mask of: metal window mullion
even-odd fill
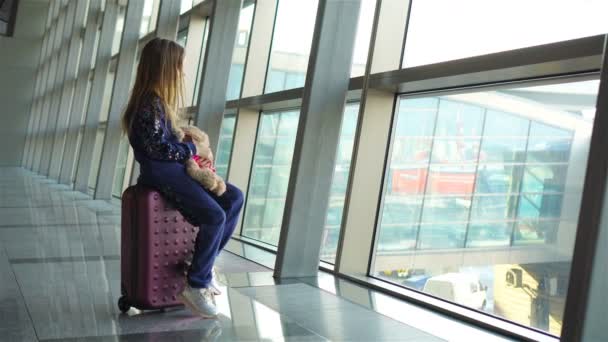
[[[82,119],[86,112],[87,102],[87,93],[90,69],[94,55],[95,45],[98,32],[98,20],[101,8],[101,0],[90,0],[85,31],[81,53],[76,74],[76,82],[75,89],[67,131],[67,139],[65,145],[65,149],[60,172],[59,181],[63,184],[70,184],[72,181],[72,175],[74,171],[79,131],[80,131]]]
[[[132,79],[137,56],[137,50],[139,39],[139,35],[143,13],[144,2],[138,1],[130,1],[127,5],[120,47],[120,53],[118,58],[109,112],[101,154],[100,163],[95,191],[94,199],[103,199],[110,200],[112,196],[113,185],[122,134],[121,123],[121,118],[122,112],[128,101],[129,91]]]
[[[282,278],[305,276],[316,276],[318,272],[320,251],[335,165],[348,89],[361,0],[343,1],[320,0],[318,7],[300,114],[280,236],[275,267],[275,277]]]
[[[83,135],[80,146],[80,150],[74,187],[78,191],[88,194],[88,181],[91,170],[91,166],[97,131],[99,124],[99,115],[101,110],[110,64],[113,40],[116,29],[119,9],[116,0],[106,0],[106,5],[103,15],[103,19],[97,51],[96,62],[90,92],[88,105],[86,103],[86,110]]]
[[[61,166],[63,161],[65,144],[68,132],[68,125],[73,97],[75,91],[78,66],[82,44],[82,40],[81,36],[87,14],[88,0],[81,0],[76,2],[74,17],[71,22],[70,29],[67,36],[69,45],[66,64],[63,74],[63,80],[61,88],[59,105],[55,133],[52,146],[52,156],[49,176],[60,181]]]

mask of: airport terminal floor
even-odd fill
[[[98,200],[20,168],[0,168],[0,261],[0,341],[305,341],[349,340],[350,341],[508,341],[506,339],[350,283],[322,274],[318,278],[290,279],[277,284],[270,269],[225,251],[217,261],[224,294],[217,297],[220,314],[217,320],[201,319],[180,308],[159,312],[140,312],[134,309],[122,315],[116,304],[120,294],[120,208],[116,203]],[[397,317],[380,313],[367,301],[373,295],[376,300],[392,301],[393,312],[401,312]]]

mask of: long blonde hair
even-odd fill
[[[173,41],[165,39],[154,38],[144,46],[142,50],[135,81],[128,104],[123,115],[122,122],[122,128],[125,133],[130,134],[131,127],[136,113],[145,97],[154,94],[160,98],[166,114],[166,119],[174,125],[178,123],[178,111],[179,107],[183,102],[184,82],[183,77],[183,66],[184,50],[182,46]]]

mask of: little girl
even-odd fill
[[[158,189],[168,201],[172,202],[190,223],[200,228],[196,240],[193,260],[188,272],[186,289],[180,294],[180,300],[194,312],[204,317],[215,317],[217,313],[214,296],[219,293],[213,277],[213,265],[216,257],[228,242],[236,226],[243,203],[243,193],[237,188],[228,182],[225,192],[220,196],[204,189],[186,173],[185,163],[197,154],[197,143],[188,136],[181,143],[172,131],[172,126],[177,123],[178,100],[182,94],[184,49],[178,44],[170,40],[155,38],[143,48],[132,93],[122,121],[124,129],[134,150],[134,155],[140,166],[140,176],[137,183]]]

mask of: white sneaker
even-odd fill
[[[212,277],[209,287],[213,292],[214,295],[220,295],[222,294],[219,283],[217,281],[218,277],[217,268],[214,266],[212,269]]]
[[[185,305],[194,313],[206,318],[213,318],[217,317],[218,313],[213,292],[210,287],[201,289],[192,288],[187,284],[183,291],[178,296],[179,300]]]

